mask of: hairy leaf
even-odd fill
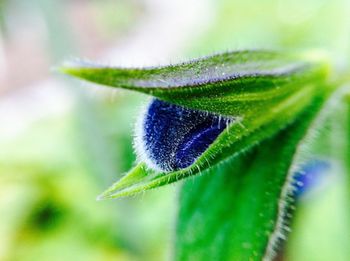
[[[188,179],[183,186],[180,197],[180,207],[177,228],[177,236],[175,254],[177,260],[271,260],[276,252],[277,243],[284,238],[288,230],[287,224],[288,214],[285,209],[291,202],[291,197],[293,189],[293,182],[294,164],[298,154],[304,145],[305,141],[312,136],[318,121],[314,116],[320,113],[320,109],[324,102],[324,97],[318,97],[313,102],[295,122],[277,135],[265,141],[250,151],[237,157],[233,157],[219,166],[208,170],[201,176],[194,177],[195,180]]]
[[[61,68],[62,72],[93,82],[110,86],[133,90],[155,96],[162,100],[192,109],[204,111],[232,119],[226,128],[200,156],[189,166],[182,164],[183,169],[162,168],[166,170],[175,170],[171,172],[161,172],[150,169],[149,159],[145,159],[119,182],[115,184],[103,194],[100,198],[108,198],[132,195],[139,192],[174,182],[202,171],[231,156],[237,155],[276,133],[295,120],[298,115],[310,104],[314,96],[325,92],[323,83],[327,74],[327,68],[324,63],[308,55],[299,56],[266,51],[241,51],[216,55],[181,64],[175,65],[139,69],[135,68],[113,68],[81,63],[66,65]],[[141,139],[136,141],[136,146],[145,141]]]
[[[118,68],[102,66],[82,62],[68,63],[60,68],[61,72],[89,81],[107,86],[128,89],[148,94],[166,101],[191,108],[213,112],[225,115],[243,115],[262,113],[260,109],[265,107],[268,101],[281,99],[290,93],[320,81],[324,78],[327,67],[320,57],[308,55],[299,56],[268,51],[240,51],[215,55],[185,63],[167,66],[144,68]]]
[[[228,157],[237,155],[243,151],[248,149],[252,146],[257,144],[262,140],[272,135],[281,128],[277,120],[273,123],[265,125],[261,127],[255,123],[252,118],[251,122],[245,121],[239,124],[234,124],[224,131],[204,153],[189,167],[172,172],[158,172],[151,169],[147,168],[146,164],[142,162],[133,169],[122,179],[116,183],[103,194],[100,198],[115,198],[123,196],[129,196],[150,189],[175,182],[189,176],[194,175],[203,170],[220,162]],[[271,115],[267,114],[266,117],[275,117],[286,124],[285,120],[289,118],[283,114],[292,113],[289,105],[281,106],[281,111],[275,111],[279,113]],[[301,97],[299,95],[297,99],[305,98],[308,102],[311,95],[305,95]]]
[[[242,152],[257,144],[261,141],[274,134],[293,119],[297,115],[302,111],[312,98],[313,93],[306,89],[291,96],[290,98],[279,104],[270,111],[268,111],[264,117],[258,118],[247,118],[238,123],[234,123],[229,126],[227,130],[224,130],[202,155],[189,167],[172,172],[158,172],[151,169],[147,168],[145,163],[141,163],[121,180],[123,187],[117,182],[103,194],[100,198],[115,198],[123,196],[129,196],[150,189],[175,182],[182,179],[196,174],[212,166],[229,157],[238,155]],[[295,105],[296,101],[301,107]],[[133,181],[129,182],[129,178]],[[260,124],[264,122],[267,124]]]

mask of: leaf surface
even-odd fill
[[[137,68],[122,68],[102,66],[81,62],[68,63],[60,68],[62,72],[91,82],[108,86],[132,90],[151,95],[166,101],[187,107],[231,116],[255,114],[270,100],[274,101],[285,97],[292,92],[323,79],[328,69],[324,62],[305,55],[299,56],[268,51],[240,51],[220,54],[203,58],[180,64],[159,67]]]
[[[222,164],[208,170],[204,174],[185,181],[180,196],[180,207],[176,233],[177,235],[175,253],[177,260],[272,260],[276,252],[278,242],[285,237],[288,231],[287,223],[288,217],[286,209],[291,202],[291,195],[293,188],[293,164],[299,152],[315,130],[317,120],[315,116],[319,114],[325,98],[318,97],[313,102],[295,122],[272,138],[266,140],[248,152],[232,158]]]
[[[114,184],[105,192],[99,197],[100,199],[107,198],[116,198],[126,196],[130,196],[142,192],[146,190],[155,188],[178,181],[187,177],[195,175],[204,170],[215,165],[228,158],[236,156],[243,152],[279,131],[281,127],[287,125],[291,120],[291,115],[296,115],[301,112],[305,104],[309,104],[312,97],[311,93],[300,92],[292,96],[281,104],[277,104],[271,113],[267,113],[263,118],[257,118],[253,117],[244,119],[243,121],[232,125],[220,135],[198,159],[190,166],[184,169],[172,172],[157,172],[147,168],[146,163],[141,163],[133,169],[122,179]],[[293,100],[297,100],[300,106],[294,106]],[[266,124],[261,124],[262,121]]]
[[[191,166],[172,172],[158,172],[147,168],[146,164],[142,162],[128,173],[125,177],[102,194],[99,198],[114,198],[124,196],[128,196],[177,181],[205,170],[232,156],[236,156],[277,133],[295,120],[311,103],[315,96],[325,93],[324,83],[327,75],[327,66],[317,58],[305,55],[282,54],[277,52],[263,51],[240,51],[215,55],[180,64],[159,67],[139,68],[117,68],[80,63],[71,64],[61,67],[61,71],[70,75],[99,84],[132,90],[151,95],[177,105],[230,117],[234,119],[207,149]]]

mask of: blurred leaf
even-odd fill
[[[346,153],[347,161],[346,160],[348,167],[347,165],[347,170],[350,175],[350,94],[349,92],[345,98],[345,102],[347,107],[347,120],[346,127],[345,125],[348,135],[348,136],[347,140],[348,144]],[[349,178],[349,185],[350,183],[350,176]],[[350,184],[349,187],[350,189]]]
[[[349,255],[349,250],[348,243],[350,239],[350,233],[348,233],[350,227],[348,195],[346,180],[349,172],[345,169],[348,162],[346,155],[348,148],[348,143],[346,123],[348,118],[348,109],[343,101],[344,95],[348,90],[348,86],[341,86],[333,96],[326,103],[332,106],[325,106],[323,117],[319,117],[319,124],[320,126],[307,144],[307,148],[302,151],[298,156],[300,164],[298,169],[305,171],[303,174],[304,180],[297,179],[295,183],[299,182],[306,194],[296,200],[297,206],[295,216],[293,219],[291,236],[288,240],[284,253],[286,260],[293,261],[308,261],[313,260],[317,261],[336,260],[346,260]],[[302,168],[304,162],[310,165],[310,161],[315,158],[326,160],[330,168],[320,175],[316,175],[314,181],[306,180],[306,178],[313,174]]]
[[[346,143],[345,160],[346,168],[345,170],[347,174],[346,178],[347,182],[346,193],[346,200],[347,204],[346,209],[346,216],[347,224],[346,222],[347,228],[347,242],[349,242],[350,240],[350,90],[348,90],[348,94],[345,98],[346,110],[346,118],[345,127],[347,134],[345,137]],[[350,255],[350,250],[348,247],[347,249],[347,257],[349,257]]]

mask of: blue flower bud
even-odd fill
[[[315,159],[308,162],[301,167],[299,171],[294,174],[294,182],[293,182],[295,187],[294,196],[298,199],[302,198],[307,192],[311,190],[325,177],[327,173],[331,168],[331,163],[328,161],[319,159]]]
[[[164,171],[172,171],[188,167],[198,158],[228,125],[233,119],[206,112],[185,108],[156,99],[153,99],[142,118],[142,122],[139,126],[135,144],[139,155],[152,168]]]

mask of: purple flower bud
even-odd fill
[[[136,145],[139,155],[147,162],[149,166],[162,171],[171,171],[189,167],[200,156],[227,126],[233,119],[206,112],[193,110],[175,105],[157,99],[153,99],[146,112],[143,116],[143,120],[138,129]]]

